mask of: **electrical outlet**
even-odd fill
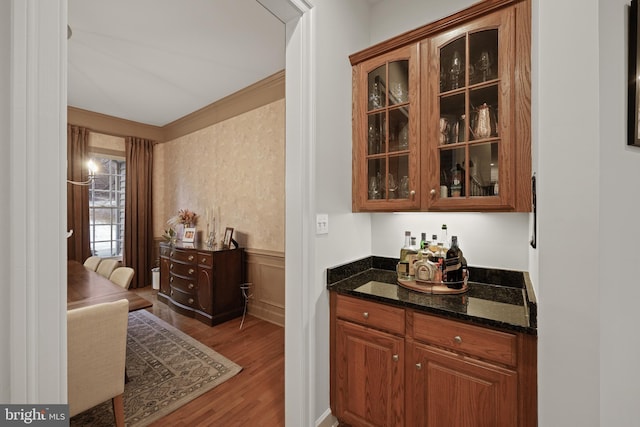
[[[328,214],[317,214],[316,217],[316,234],[318,235],[323,234],[327,234],[329,233],[329,229]]]

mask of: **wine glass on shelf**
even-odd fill
[[[369,185],[368,189],[369,199],[371,200],[380,199],[380,192],[379,181],[377,177],[372,175],[369,179]]]

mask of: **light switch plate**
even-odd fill
[[[318,235],[323,234],[327,234],[329,233],[329,229],[328,214],[317,214],[316,217],[316,234]]]

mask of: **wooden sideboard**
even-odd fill
[[[160,288],[158,294],[158,300],[167,304],[174,310],[180,313],[197,319],[209,325],[215,325],[242,315],[244,307],[244,301],[240,285],[245,282],[245,254],[243,248],[225,249],[218,247],[209,248],[200,244],[178,244],[160,243]]]

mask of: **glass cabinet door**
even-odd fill
[[[358,185],[362,194],[356,197],[362,202],[360,208],[378,210],[419,207],[419,200],[416,196],[417,175],[417,137],[416,126],[417,102],[419,98],[415,55],[418,45],[398,50],[373,61],[362,63],[360,81],[366,89],[360,98],[367,107],[359,112],[360,124],[355,125],[362,128],[363,146],[355,145],[354,150],[355,159],[363,158],[362,166],[355,169],[363,176],[355,176],[354,180]]]
[[[434,156],[437,162],[437,171],[430,174],[430,184],[428,190],[429,207],[447,208],[465,206],[473,207],[502,206],[506,200],[501,197],[501,190],[508,190],[509,180],[510,135],[509,116],[500,114],[509,110],[509,90],[512,62],[507,60],[512,46],[507,35],[508,15],[496,14],[463,28],[452,36],[451,33],[432,39],[429,50],[429,60],[437,63],[431,68],[433,72],[430,99],[432,107],[429,116],[429,123],[432,128],[428,135],[429,155]]]

